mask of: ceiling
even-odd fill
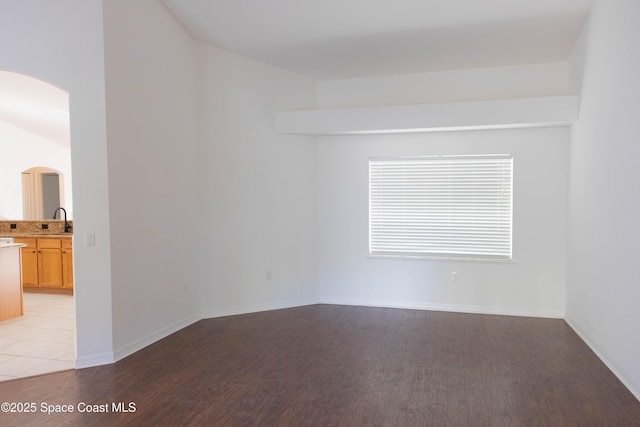
[[[326,80],[370,76],[565,61],[569,56],[594,0],[165,0],[161,0],[169,11],[196,39],[256,60],[318,80]],[[67,93],[42,81],[11,72],[0,71],[0,120],[65,146],[69,146],[69,114]]]
[[[68,94],[64,91],[46,82],[24,75],[0,70],[0,121],[54,142],[69,149],[70,136]]]
[[[317,80],[324,80],[457,69],[491,67],[563,61],[567,60],[594,0],[268,0],[161,0],[172,15],[198,40]]]

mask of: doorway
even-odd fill
[[[54,219],[54,214],[59,207],[66,207],[64,201],[64,177],[62,173],[54,169],[45,167],[34,167],[22,172],[22,186],[23,220]]]
[[[4,183],[0,188],[0,219],[13,222],[35,220],[51,220],[57,208],[65,207],[70,221],[73,217],[69,108],[68,93],[44,81],[17,73],[0,71],[0,144],[2,148],[4,161],[0,170],[0,180]],[[75,344],[76,329],[75,318],[75,297],[39,288],[23,294],[24,316],[0,322],[0,381],[15,378],[74,368],[76,355]]]

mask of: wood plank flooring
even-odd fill
[[[113,365],[64,372],[0,383],[0,402],[36,403],[36,413],[0,413],[0,425],[157,426],[548,426],[640,426],[640,403],[562,320],[325,305],[316,305],[289,309],[204,320],[174,334]],[[43,404],[71,404],[75,412],[49,415],[41,412]],[[89,408],[110,410],[103,413],[78,412],[85,405],[102,405]],[[115,412],[113,405],[129,408],[129,401],[135,403],[135,412]]]

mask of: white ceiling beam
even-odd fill
[[[395,133],[489,129],[555,126],[568,126],[578,118],[578,96],[557,96],[552,97],[529,98],[483,101],[356,108],[292,111],[275,113],[275,130],[281,134],[332,135]]]

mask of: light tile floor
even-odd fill
[[[74,368],[75,356],[75,312],[73,296],[66,295],[31,293],[24,293],[23,301],[24,305],[24,315],[19,318],[7,320],[0,322],[0,381]]]

